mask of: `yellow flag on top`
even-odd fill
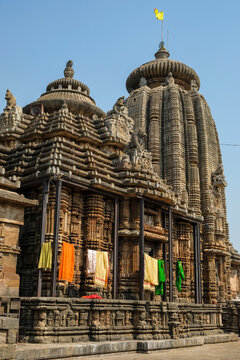
[[[156,17],[158,20],[162,20],[163,21],[164,14],[163,10],[162,12],[157,11],[159,10],[155,8],[154,10]]]

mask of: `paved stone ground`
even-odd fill
[[[194,347],[186,348],[182,348],[170,350],[164,350],[147,354],[137,353],[111,354],[100,355],[79,357],[71,358],[71,360],[111,360],[165,360],[240,360],[240,341],[237,342],[223,343],[206,345]]]

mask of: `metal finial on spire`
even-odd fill
[[[73,78],[74,74],[74,71],[72,67],[73,66],[73,62],[74,61],[70,60],[66,63],[66,69],[65,67],[64,74],[65,78]]]
[[[164,50],[165,50],[164,43],[165,45],[164,41],[161,41],[159,45],[159,49]]]

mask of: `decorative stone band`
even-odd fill
[[[94,300],[70,298],[21,298],[20,342],[34,342],[38,343],[91,341],[145,339],[174,339],[205,335],[222,333],[222,309],[221,305],[209,305],[173,303],[163,303],[142,301],[112,300]]]
[[[74,90],[78,90],[76,91],[87,93],[85,94],[89,95],[90,91],[87,85],[86,85],[79,81],[75,79],[69,78],[62,78],[49,83],[46,89],[47,92],[58,89],[60,85],[61,89],[69,89],[69,86],[71,86],[71,89]]]

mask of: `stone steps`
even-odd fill
[[[54,359],[59,360],[74,360],[81,356],[88,356],[114,353],[137,352],[146,353],[154,351],[158,351],[168,349],[172,349],[184,347],[199,346],[206,344],[222,343],[226,342],[237,341],[239,340],[238,335],[233,333],[221,334],[178,339],[162,340],[142,340],[101,342],[97,343],[96,342],[74,343],[48,344],[18,344],[17,347],[15,360],[50,360]]]

